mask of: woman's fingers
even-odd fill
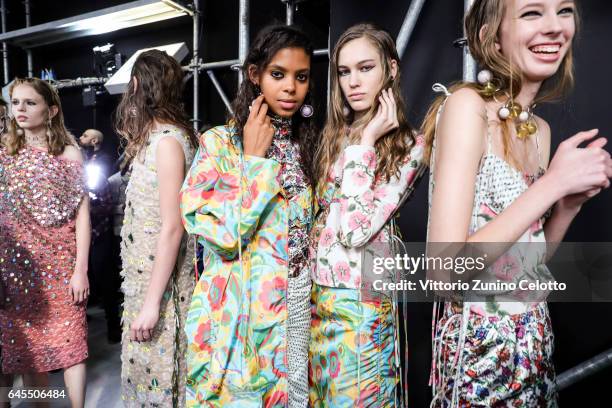
[[[254,99],[253,101],[250,108],[249,119],[254,119],[258,116],[260,108],[262,104],[263,100],[263,95],[261,95]]]

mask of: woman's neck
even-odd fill
[[[533,104],[543,82],[532,82],[524,81],[522,85],[521,90],[518,95],[515,96],[515,101],[521,104],[524,108]]]
[[[47,148],[48,146],[46,131],[46,127],[41,127],[36,129],[24,129],[24,133],[25,141],[26,145],[33,147],[43,148]]]

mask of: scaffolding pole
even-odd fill
[[[426,0],[412,0],[401,27],[396,41],[396,49],[401,60],[402,58],[409,40],[411,36],[425,1]]]
[[[199,0],[193,0],[193,56],[191,66],[192,66],[193,84],[193,126],[196,133],[199,129],[199,66],[200,62],[199,53],[200,20],[200,13]]]
[[[245,60],[248,53],[249,43],[249,0],[239,0],[239,32],[238,53],[238,57],[240,64],[243,64]],[[243,80],[242,75],[242,71],[238,71],[238,88]]]
[[[612,365],[612,348],[564,372],[558,376],[556,381],[557,387],[557,391],[560,391],[579,381],[580,381]]]
[[[468,82],[476,82],[476,77],[477,65],[474,59],[470,53],[468,44],[464,41],[463,50],[463,81]],[[475,0],[464,0],[464,15],[467,15],[468,12],[474,1]]]
[[[3,61],[4,81],[5,85],[9,83],[9,74],[8,51],[8,47],[6,41],[3,41],[2,44]],[[1,21],[1,25],[2,33],[6,33],[6,7],[5,0],[1,0],[0,5]]]
[[[33,68],[33,59],[32,50],[29,48],[26,49],[27,61],[27,65],[28,77],[34,77]],[[31,13],[30,0],[25,0],[24,3],[25,10],[26,28],[31,26]]]
[[[281,0],[285,3],[286,7],[286,25],[290,25],[289,26],[294,24],[295,4],[293,0]]]
[[[206,72],[218,93],[225,105],[229,113],[233,115],[233,111],[231,107],[231,104],[229,99],[225,93],[212,70],[207,70]]]

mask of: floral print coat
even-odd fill
[[[211,407],[287,407],[287,293],[289,258],[288,226],[290,219],[306,226],[310,224],[312,190],[308,188],[289,199],[282,186],[280,162],[272,159],[244,155],[242,177],[240,170],[241,140],[233,127],[219,126],[204,133],[200,139],[200,148],[181,191],[181,212],[186,230],[197,236],[198,241],[203,247],[203,272],[195,288],[186,324],[188,342],[187,359],[188,370],[187,389],[187,405]]]

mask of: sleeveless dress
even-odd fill
[[[51,155],[47,151],[26,146],[15,155],[9,155],[4,148],[0,148],[0,267],[1,283],[5,289],[5,309],[0,311],[0,331],[2,335],[2,373],[46,372],[57,369],[70,367],[85,360],[88,354],[85,304],[74,305],[68,294],[69,283],[75,269],[76,255],[76,238],[75,221],[78,208],[85,194],[82,163]]]
[[[156,150],[160,140],[167,137],[177,140],[182,147],[185,157],[185,171],[189,168],[194,154],[188,138],[181,129],[166,124],[160,130],[150,133],[148,143],[142,154],[143,160],[135,159],[132,165],[131,175],[126,191],[126,202],[121,248],[124,302],[122,348],[121,396],[125,407],[179,407],[185,405],[186,354],[185,319],[194,285],[192,274],[193,245],[184,234],[176,264],[162,299],[159,320],[153,332],[152,340],[145,342],[130,341],[129,337],[131,324],[140,312],[151,277],[161,225],[159,194],[156,165]]]
[[[440,314],[437,303],[434,307],[434,320],[433,357],[431,379],[434,397],[432,407],[556,407],[555,376],[552,358],[554,342],[547,304],[541,301],[521,302],[521,293],[502,291],[487,292],[483,297],[460,302],[444,302]],[[490,130],[487,134],[487,152],[482,158],[476,178],[475,192],[469,233],[473,234],[510,206],[545,171],[541,168],[537,175],[522,174],[493,151]],[[489,268],[489,279],[497,278],[506,282],[533,281],[537,278],[554,280],[544,264],[546,248],[542,218],[534,223],[505,254]],[[435,144],[434,142],[430,172],[429,202],[434,189]]]

